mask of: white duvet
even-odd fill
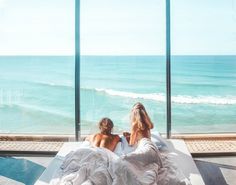
[[[53,185],[158,185],[184,185],[189,183],[177,169],[177,168],[172,165],[168,159],[168,156],[161,155],[156,146],[148,139],[142,139],[134,151],[125,155],[119,156],[112,152],[104,148],[90,147],[92,146],[82,147],[74,152],[69,153],[66,157],[60,169],[55,174],[50,184]]]

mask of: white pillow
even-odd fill
[[[123,152],[123,154],[126,154],[132,152],[137,148],[134,146],[129,145],[125,136],[121,136],[121,140]]]
[[[129,145],[125,137],[124,136],[120,136],[121,140],[122,141],[118,143],[114,151],[114,153],[115,153],[119,156],[127,154],[134,151],[137,148],[134,146]],[[163,147],[167,147],[165,140],[160,134],[159,132],[152,132],[151,137],[152,142],[159,148],[157,149],[162,149]]]
[[[120,136],[121,140],[122,141],[117,144],[115,149],[114,152],[115,153],[119,156],[121,156],[134,151],[135,149],[135,147],[129,145],[125,137],[124,136]]]
[[[122,143],[120,142],[118,142],[114,151],[114,153],[118,155],[119,156],[123,155]]]
[[[157,149],[160,149],[164,147],[167,147],[167,145],[164,138],[161,136],[159,132],[152,132],[151,135],[151,139],[154,144],[159,148]]]

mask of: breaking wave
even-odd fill
[[[178,96],[173,96],[172,95],[171,100],[173,103],[182,104],[207,104],[226,105],[235,105],[236,103],[236,96],[224,96],[226,97],[218,96],[196,96],[180,95],[176,95]],[[111,96],[117,96],[126,98],[139,99],[153,100],[159,102],[164,102],[166,101],[166,97],[165,94],[161,93],[148,93],[150,94],[138,93],[130,92],[120,91],[109,89],[105,89],[97,88],[93,89],[83,88],[85,90],[92,90],[100,93],[104,93]]]

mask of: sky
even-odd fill
[[[81,40],[81,55],[165,55],[165,0],[81,0],[81,20],[80,24]],[[74,0],[0,0],[0,55],[74,55]],[[236,0],[171,0],[171,50],[173,55],[236,55]]]

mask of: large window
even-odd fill
[[[45,0],[41,1],[31,0],[11,0],[7,1],[0,1],[0,71],[0,133],[56,134],[74,134],[74,0]]]
[[[236,29],[235,6],[234,1],[215,1],[211,0],[191,1],[185,1],[183,0],[177,1],[171,0],[171,25],[172,63],[172,132],[202,133],[225,132],[236,132],[236,80]]]
[[[114,132],[128,131],[130,128],[129,116],[132,106],[139,101],[143,103],[155,125],[155,129],[163,132],[166,130],[165,91],[165,0],[157,1],[133,0],[129,1],[123,0],[119,1],[113,0],[103,0],[97,1],[87,0],[81,2],[81,94],[81,120],[82,126],[81,128],[82,134],[92,133],[96,131],[98,121],[103,117],[108,117],[112,119],[115,125]]]
[[[145,106],[155,126],[155,130],[166,132],[166,13],[166,0],[101,0],[97,1],[89,0],[80,0],[80,17],[77,21],[77,32],[79,36],[77,60],[80,56],[80,73],[75,77],[75,36],[75,0],[10,0],[0,2],[0,133],[75,134],[75,93],[80,95],[79,109],[82,134],[94,133],[97,129],[97,123],[103,117],[110,117],[115,123],[115,133],[130,129],[129,116],[133,103],[142,102]],[[172,133],[189,133],[236,132],[236,95],[236,5],[234,1],[223,1],[203,0],[197,1],[171,0],[171,65]],[[79,77],[80,83],[80,91],[75,91],[74,83]]]

